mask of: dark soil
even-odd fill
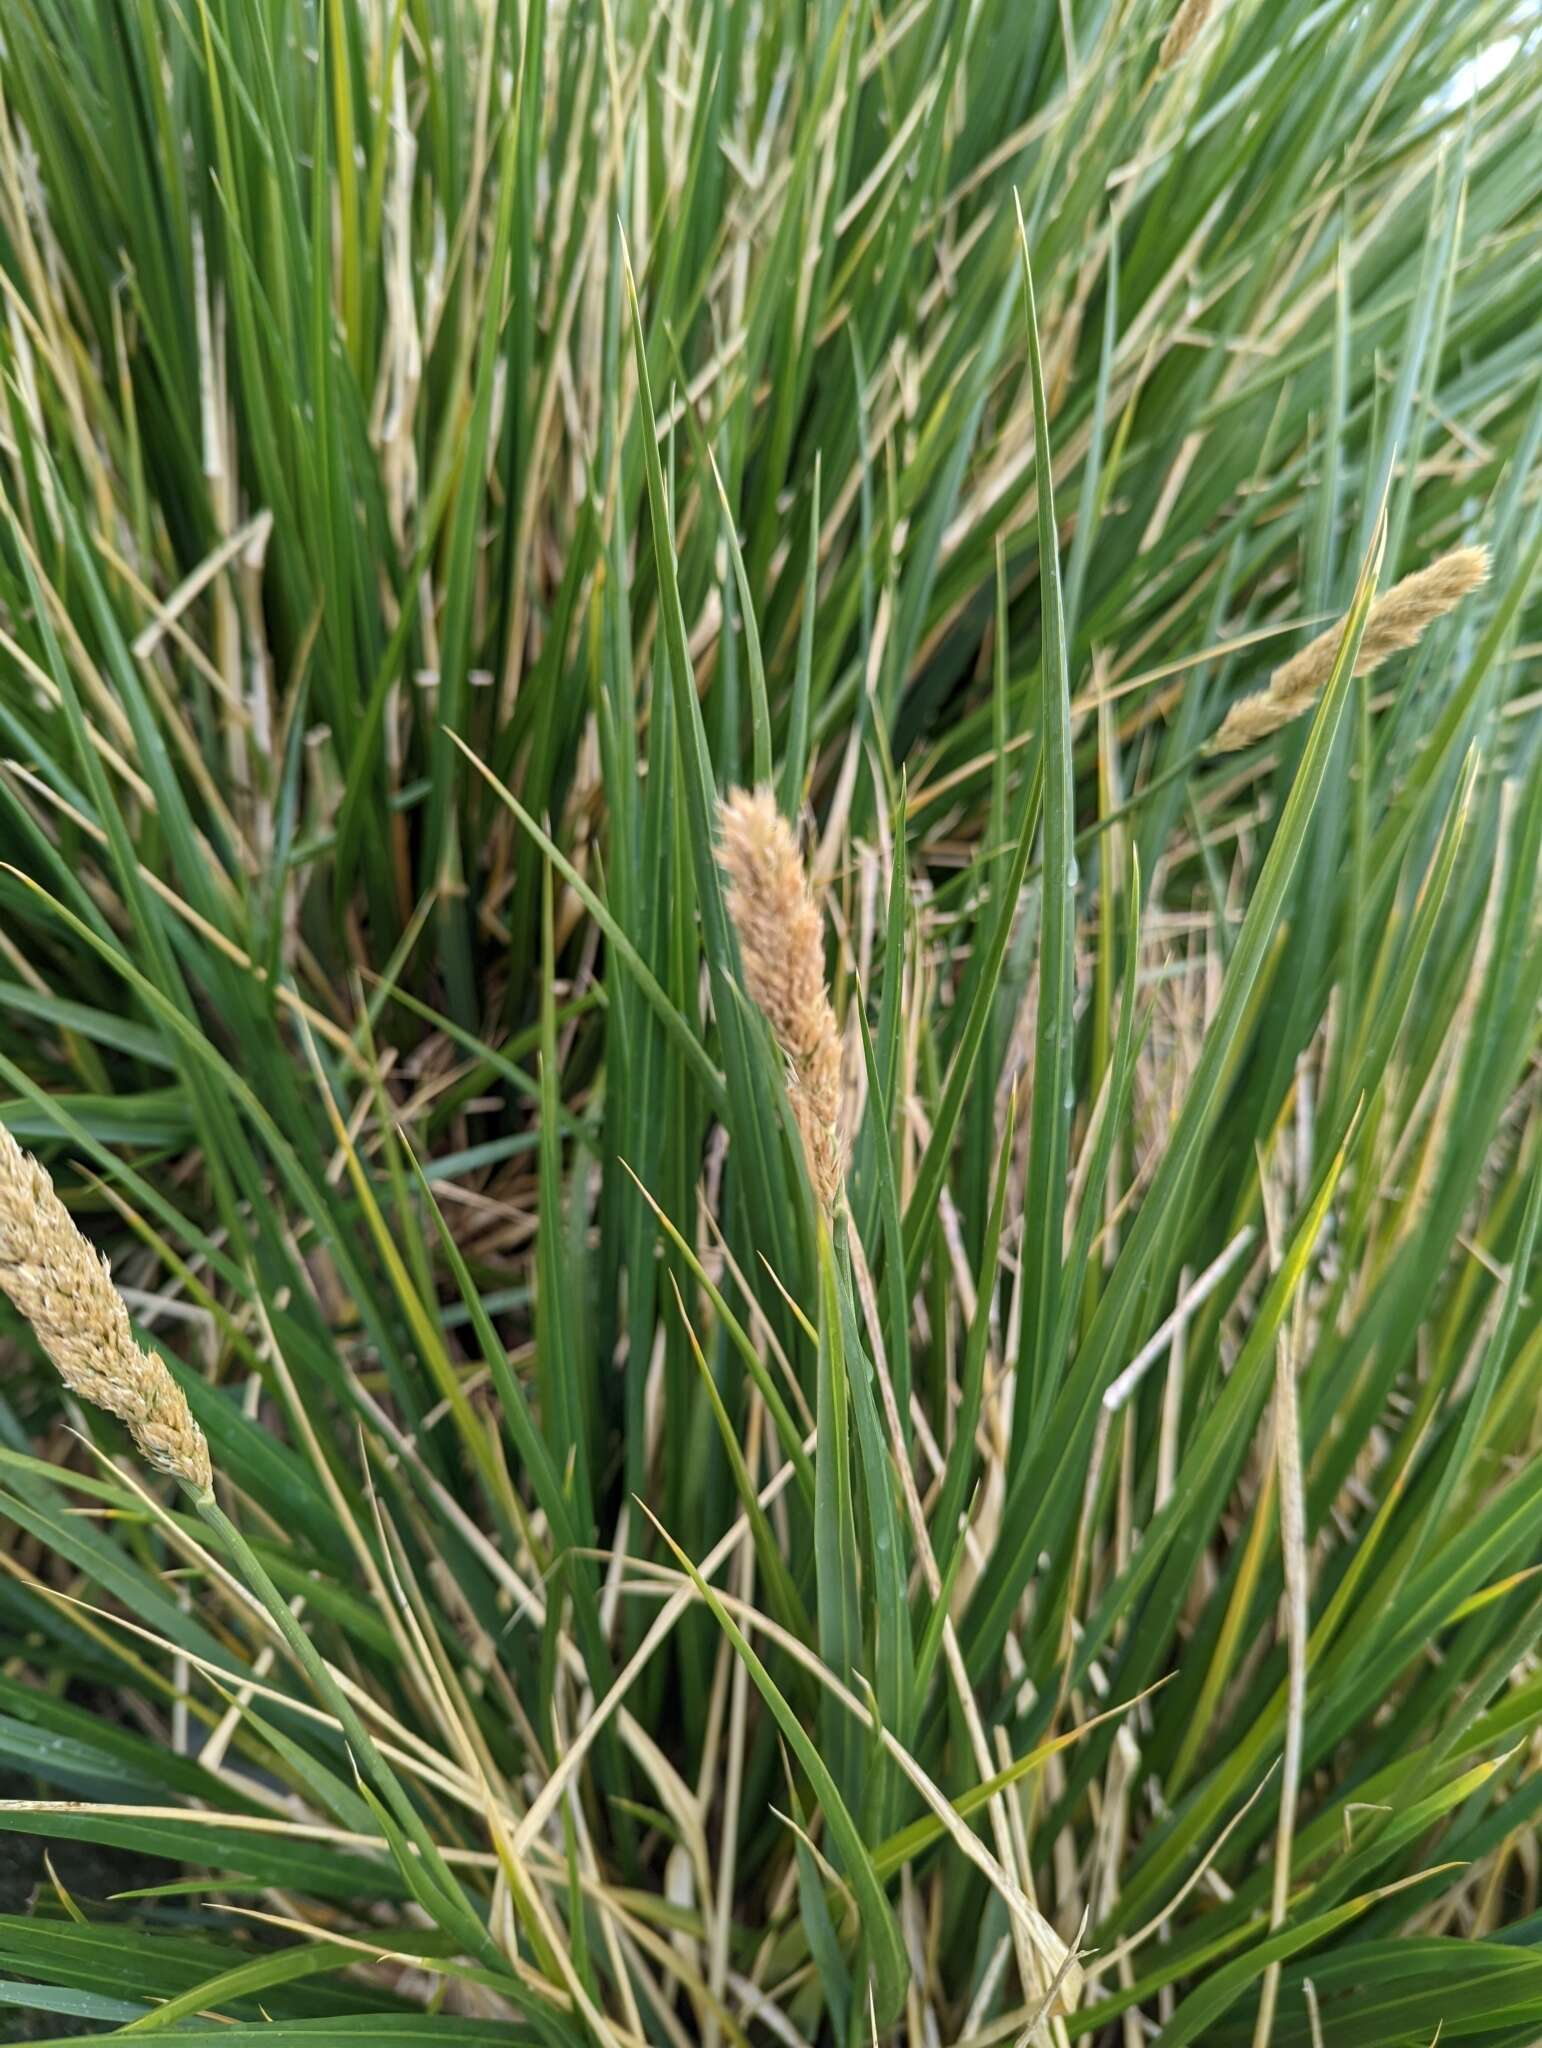
[[[32,1913],[40,1893],[52,1897],[44,1859],[47,1853],[62,1886],[91,1919],[115,1918],[119,1910],[109,1903],[115,1892],[163,1881],[177,1874],[172,1865],[131,1852],[94,1844],[53,1839],[18,1833],[0,1833],[0,1915]],[[73,2020],[54,2013],[32,2013],[0,2006],[0,2043],[16,2043],[100,2034],[98,2023]],[[0,1772],[0,1797],[19,1798],[37,1796],[38,1787],[31,1779]]]

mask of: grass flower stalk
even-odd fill
[[[1356,675],[1371,674],[1396,653],[1413,647],[1432,623],[1450,612],[1488,577],[1488,554],[1481,546],[1465,546],[1447,552],[1425,568],[1407,576],[1373,603],[1355,665]],[[1312,709],[1333,670],[1344,628],[1340,620],[1272,672],[1266,688],[1234,704],[1210,743],[1210,753],[1234,752],[1267,737]]]
[[[132,1333],[125,1303],[112,1281],[107,1261],[84,1236],[58,1196],[47,1171],[0,1126],[0,1286],[33,1329],[69,1391],[122,1420],[143,1456],[154,1466],[177,1477],[198,1497],[212,1493],[212,1467],[205,1437],[164,1361],[139,1346]]]
[[[737,934],[747,991],[766,1017],[788,1064],[789,1099],[805,1150],[812,1185],[827,1214],[838,1202],[844,1174],[844,1141],[841,1128],[841,1055],[839,1034],[826,987],[821,919],[793,833],[768,789],[734,792],[720,804],[720,859],[729,882],[727,905]]]
[[[1164,37],[1158,62],[1163,71],[1171,70],[1183,60],[1204,30],[1214,10],[1214,0],[1183,0]]]

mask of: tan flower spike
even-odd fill
[[[123,1420],[146,1460],[179,1478],[201,1496],[212,1492],[212,1469],[206,1440],[163,1360],[144,1351],[133,1338],[125,1304],[111,1280],[108,1265],[80,1231],[57,1196],[47,1171],[0,1125],[0,1285],[33,1329],[69,1390]]]
[[[1183,0],[1163,40],[1159,56],[1159,68],[1165,72],[1180,63],[1205,28],[1213,8],[1213,0]]]
[[[839,1198],[844,1174],[844,1144],[841,1131],[841,1057],[839,1036],[825,981],[822,924],[793,833],[768,790],[736,790],[719,803],[720,860],[728,881],[727,906],[737,932],[747,991],[766,1017],[788,1064],[789,1099],[803,1141],[812,1183],[825,1211],[832,1212]]]
[[[1470,546],[1449,551],[1424,569],[1410,574],[1376,600],[1370,609],[1355,665],[1356,675],[1370,674],[1395,653],[1412,647],[1431,623],[1450,611],[1488,576],[1488,555],[1484,547]],[[1208,746],[1211,753],[1235,751],[1268,736],[1311,709],[1332,674],[1343,633],[1342,620],[1318,636],[1272,673],[1265,689],[1234,704]]]

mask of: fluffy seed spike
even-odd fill
[[[840,1127],[841,1058],[839,1037],[825,982],[822,925],[795,838],[769,790],[736,790],[719,804],[720,860],[728,881],[727,906],[737,932],[747,990],[768,1021],[789,1066],[789,1097],[803,1142],[813,1186],[827,1213],[837,1205],[844,1173],[844,1145]]]
[[[68,1389],[123,1421],[146,1459],[205,1495],[212,1489],[212,1469],[206,1440],[165,1362],[141,1349],[132,1336],[126,1306],[111,1280],[107,1262],[84,1237],[57,1196],[47,1171],[0,1125],[0,1286],[29,1322]]]
[[[1479,545],[1451,550],[1422,570],[1410,574],[1374,602],[1369,614],[1355,665],[1356,675],[1369,675],[1395,653],[1412,647],[1431,623],[1449,612],[1488,577],[1488,551]],[[1316,638],[1273,672],[1266,688],[1234,705],[1209,744],[1211,753],[1233,752],[1268,736],[1311,709],[1332,674],[1343,632],[1342,620]]]
[[[1182,60],[1202,32],[1213,10],[1213,0],[1183,0],[1163,40],[1158,64],[1163,71],[1171,69]]]

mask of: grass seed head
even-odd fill
[[[212,1469],[206,1440],[163,1360],[146,1352],[134,1341],[125,1304],[111,1280],[106,1261],[85,1238],[61,1202],[45,1169],[0,1125],[0,1286],[27,1320],[70,1391],[123,1420],[144,1457],[202,1494],[212,1488]]]
[[[815,1191],[827,1212],[836,1206],[844,1175],[844,1144],[841,1131],[841,1057],[839,1036],[825,981],[822,923],[794,836],[769,790],[733,791],[719,806],[721,864],[728,879],[727,906],[737,933],[747,991],[766,1017],[789,1066],[789,1097],[802,1139]]]
[[[1198,39],[1213,11],[1214,0],[1183,0],[1164,37],[1158,62],[1162,71],[1170,70],[1182,60]]]
[[[1374,602],[1367,620],[1355,666],[1356,675],[1369,675],[1395,653],[1413,646],[1432,622],[1451,611],[1463,598],[1487,579],[1488,555],[1483,547],[1467,546],[1449,551],[1424,569],[1410,574]],[[1332,674],[1343,633],[1342,619],[1317,637],[1273,672],[1265,689],[1234,704],[1210,743],[1211,753],[1233,752],[1261,740],[1311,709]]]

